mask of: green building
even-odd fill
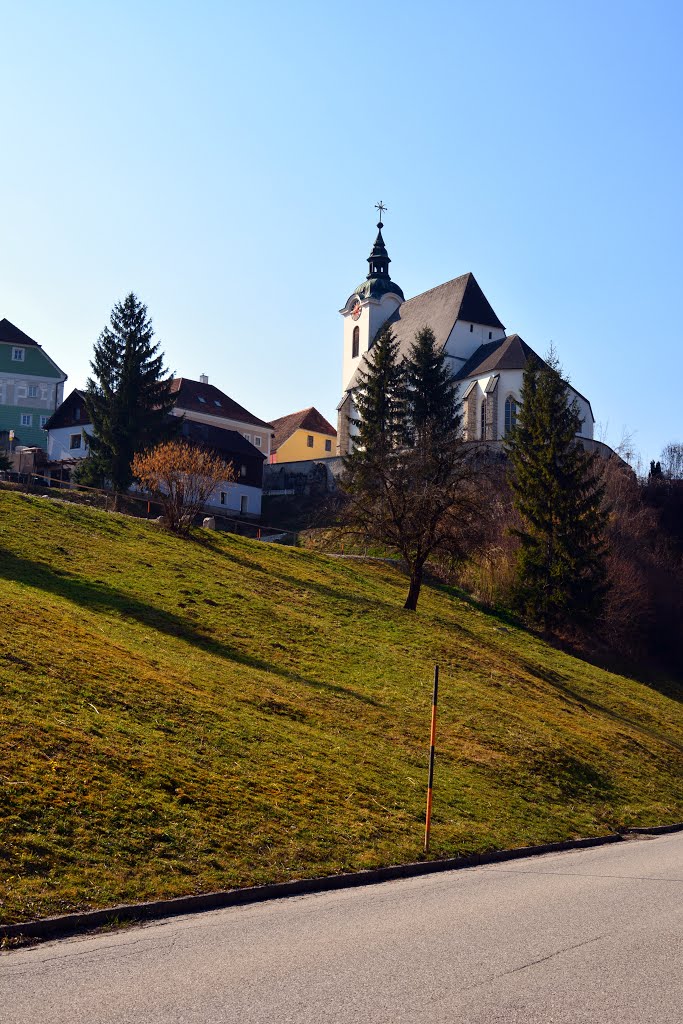
[[[41,346],[6,319],[1,319],[0,324],[0,448],[15,451],[21,446],[47,448],[47,434],[43,428],[50,417],[63,401],[63,389],[67,376],[43,350]]]

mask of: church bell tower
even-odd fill
[[[367,261],[369,268],[366,278],[349,297],[339,313],[344,317],[342,391],[346,392],[352,384],[352,380],[364,354],[371,348],[374,338],[381,327],[404,301],[403,290],[390,279],[389,268],[390,260],[382,234],[383,223],[381,217],[386,209],[382,202],[375,205],[381,215],[377,225],[378,233]]]

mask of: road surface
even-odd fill
[[[297,1024],[461,1024],[616,1024],[621,1021],[681,1024],[683,1014],[683,833],[381,884],[365,888],[304,896],[196,915],[92,937],[64,940],[0,955],[0,1020],[9,1024]]]

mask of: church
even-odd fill
[[[398,342],[399,358],[406,358],[419,330],[427,326],[433,330],[438,347],[444,352],[460,385],[465,440],[497,444],[516,421],[524,369],[530,357],[540,358],[517,333],[508,334],[472,273],[467,273],[407,300],[402,290],[389,276],[390,259],[382,235],[383,222],[377,224],[378,233],[368,259],[369,269],[365,280],[353,291],[340,311],[344,321],[343,348],[342,399],[338,406],[338,455],[348,454],[352,448],[354,428],[350,422],[356,416],[353,395],[372,344],[380,329],[389,323]],[[594,420],[590,402],[572,387],[570,391],[578,406],[581,423],[580,436],[587,448],[592,446]]]

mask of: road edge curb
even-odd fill
[[[683,830],[683,822],[678,824],[640,828],[625,828],[616,833],[606,835],[456,857],[408,863],[361,871],[303,879],[132,904],[127,904],[16,923],[0,925],[0,938],[20,940],[65,938],[129,922],[139,923],[236,906],[253,904],[270,900],[376,884],[388,881],[503,862],[552,853],[599,846],[624,841],[631,834],[665,834]]]
[[[134,904],[123,904],[103,909],[91,910],[12,924],[0,925],[0,938],[36,938],[61,937],[128,920],[150,920],[304,894],[355,887],[442,871],[453,870],[570,849],[587,847],[622,841],[623,835],[611,834],[604,837],[589,838],[468,856],[403,864],[355,872],[234,889]]]

